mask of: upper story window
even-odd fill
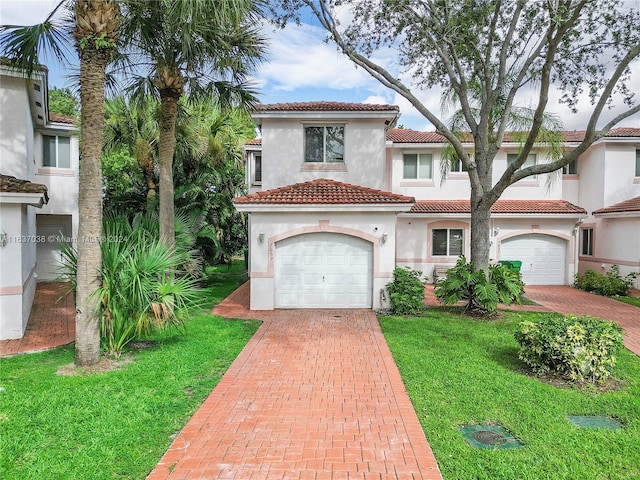
[[[640,177],[640,149],[636,149],[636,154],[635,171],[635,175],[636,177]]]
[[[305,162],[310,163],[344,163],[344,125],[329,125],[325,126],[305,126]]]
[[[453,228],[449,229],[443,228],[445,229],[432,229],[432,256],[459,256],[463,254],[463,229]]]
[[[414,153],[410,154],[406,153],[403,156],[403,179],[427,179],[429,180],[433,178],[433,158],[432,154],[418,154]]]
[[[523,165],[519,168],[523,169],[537,164],[536,154],[529,154]],[[516,161],[519,155],[517,154],[508,154],[507,157],[507,161],[508,165],[510,165]],[[533,175],[532,178],[536,178],[536,175]]]
[[[43,135],[43,167],[64,168],[71,168],[71,160],[70,137],[58,136]]]
[[[593,256],[594,236],[594,228],[581,228],[581,255],[586,256]]]
[[[468,171],[461,160],[459,158],[455,158],[451,160],[450,165],[450,172],[453,173],[457,173],[466,172]]]
[[[566,165],[563,167],[562,171],[564,175],[577,175],[577,160],[575,160]]]
[[[261,183],[262,177],[262,166],[261,155],[256,154],[254,157],[254,183]]]

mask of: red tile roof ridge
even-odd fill
[[[310,101],[308,102],[274,103],[272,104],[258,104],[255,108],[256,112],[279,111],[388,111],[399,112],[399,108],[397,105],[381,104],[358,103],[350,102],[324,101]]]
[[[592,212],[595,215],[599,214],[612,213],[639,212],[640,212],[640,196],[637,196],[610,206],[598,209]]]
[[[588,212],[583,208],[575,205],[565,200],[497,200],[490,211],[495,214],[537,214],[541,213],[552,214],[585,214]],[[410,213],[446,213],[467,214],[471,213],[470,200],[419,200],[413,206]]]
[[[341,182],[331,179],[322,178],[257,192],[247,195],[235,198],[233,202],[246,204],[253,203],[276,204],[384,204],[413,203],[415,198],[366,187]]]
[[[75,124],[79,121],[75,118],[70,116],[52,113],[49,113],[49,119],[51,122],[60,123],[71,124]]]

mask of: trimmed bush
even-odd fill
[[[394,280],[386,285],[390,295],[390,305],[393,313],[404,315],[417,314],[425,309],[424,300],[424,296],[425,280],[421,272],[413,269],[396,267],[394,270]]]
[[[616,362],[615,353],[623,347],[622,329],[619,325],[592,317],[560,316],[550,315],[537,322],[526,321],[520,323],[519,329],[515,334],[515,339],[520,345],[519,358],[538,374],[557,374],[576,382],[588,381],[593,382],[602,382],[609,377]]]
[[[610,270],[602,274],[590,269],[583,274],[576,274],[574,286],[579,289],[605,296],[628,296],[635,280],[639,274],[633,272],[628,274],[624,277],[620,274],[619,265],[612,265]]]

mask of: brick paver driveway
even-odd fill
[[[615,300],[589,293],[567,286],[525,286],[526,297],[552,311],[565,314],[588,315],[617,322],[624,330],[624,342],[626,347],[640,356],[640,308]]]
[[[292,310],[271,312],[249,312],[256,317],[263,317],[264,323],[207,399],[178,436],[149,479],[358,479],[441,479],[438,467],[413,409],[374,313],[370,310]]]

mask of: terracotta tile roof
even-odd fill
[[[253,138],[255,139],[250,139],[245,142],[245,145],[261,145],[262,143],[262,138]]]
[[[357,103],[326,101],[314,101],[310,102],[279,103],[273,104],[260,104],[256,106],[256,112],[263,112],[290,111],[302,111],[306,112],[321,111],[362,111],[366,112],[387,111],[399,112],[399,107],[396,105],[374,104]]]
[[[311,181],[259,192],[244,196],[235,198],[234,202],[240,204],[290,204],[294,205],[327,204],[389,204],[412,203],[416,200],[411,197],[340,182],[329,179],[319,179]]]
[[[72,124],[72,125],[77,123],[77,120],[73,117],[53,113],[49,113],[49,120],[52,122],[59,123]]]
[[[640,196],[638,196],[616,204],[593,211],[594,215],[610,213],[637,212],[640,212]]]
[[[446,141],[445,137],[435,132],[426,132],[407,129],[390,129],[387,134],[387,140],[397,143],[443,143]],[[610,130],[607,134],[606,138],[640,137],[640,128],[632,128],[623,127]],[[584,138],[585,130],[564,131],[564,140],[567,142],[581,142]],[[513,132],[505,132],[504,142],[508,143],[515,141],[512,137]],[[470,137],[464,141],[472,142],[472,138]]]
[[[495,214],[587,214],[586,210],[580,207],[563,200],[498,200],[493,206],[491,212]],[[417,201],[413,206],[409,213],[444,214],[470,214],[471,210],[469,200],[425,200],[423,201]]]
[[[0,174],[0,192],[7,193],[35,193],[44,194],[45,202],[48,202],[48,193],[46,185],[33,183],[27,180],[19,179],[13,176]]]

